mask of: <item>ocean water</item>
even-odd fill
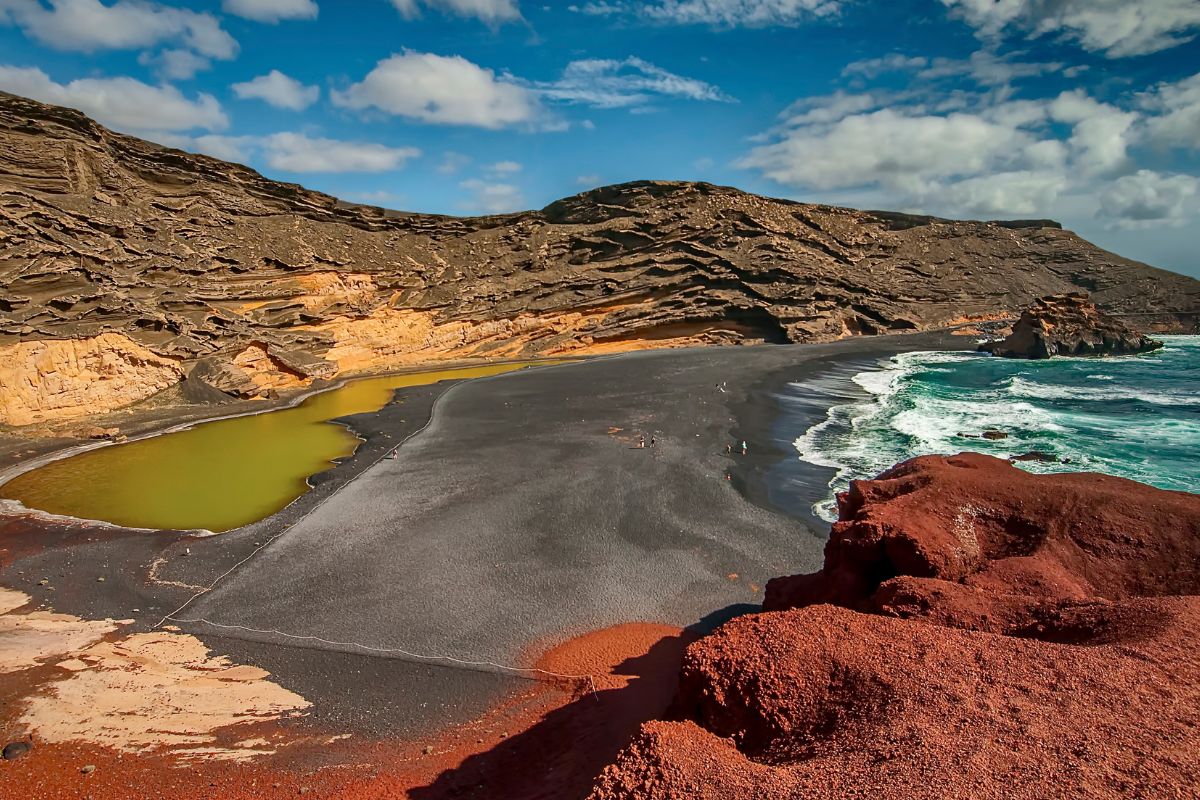
[[[1034,472],[1095,471],[1126,477],[1166,489],[1200,492],[1200,336],[1169,336],[1162,350],[1142,356],[1106,358],[1059,358],[1043,361],[1005,359],[967,352],[923,352],[898,355],[876,369],[860,372],[851,378],[859,388],[854,399],[831,407],[826,418],[803,433],[793,442],[802,460],[837,470],[828,495],[814,506],[814,513],[828,521],[837,518],[833,494],[846,488],[851,479],[871,477],[897,462],[922,454],[948,454],[971,450],[1005,458],[1036,450],[1057,456],[1062,463],[1018,462],[1019,467]],[[1001,430],[1009,435],[1001,440],[974,439],[986,430]]]

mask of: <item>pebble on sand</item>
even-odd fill
[[[7,744],[0,753],[0,756],[5,760],[14,760],[28,753],[32,748],[32,744],[27,741],[17,741]]]

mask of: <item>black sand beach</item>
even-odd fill
[[[49,544],[0,571],[0,581],[64,612],[90,617],[136,618],[138,630],[150,628],[201,588],[239,564],[168,622],[198,636],[214,650],[269,670],[277,681],[315,703],[304,724],[392,736],[416,735],[473,717],[527,678],[484,664],[462,666],[436,657],[523,666],[531,648],[618,623],[637,621],[707,628],[758,604],[767,578],[819,568],[826,528],[806,510],[824,492],[827,470],[812,470],[807,493],[793,468],[785,491],[772,483],[773,469],[796,458],[789,450],[796,423],[780,424],[777,387],[850,365],[856,370],[903,350],[962,349],[968,340],[942,333],[843,340],[832,344],[640,352],[450,384],[403,390],[382,412],[348,419],[365,441],[352,458],[316,478],[313,490],[268,520],[219,536],[200,538],[16,519],[5,520],[6,543]],[[749,455],[725,452],[745,439]],[[656,443],[644,449],[635,446],[642,434]],[[403,441],[396,460],[382,457]],[[813,423],[826,409],[813,406]]]

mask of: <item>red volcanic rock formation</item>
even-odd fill
[[[966,454],[912,459],[844,493],[821,573],[772,581],[765,606],[776,610],[737,619],[688,648],[672,721],[652,722],[601,776],[593,798],[862,797],[883,798],[1194,797],[1200,786],[1200,571],[1200,496],[1160,490],[1100,474],[1032,476],[997,458]]]
[[[871,481],[856,481],[838,499],[840,520],[833,525],[821,573],[772,580],[767,586],[764,609],[773,610],[826,602],[866,611],[879,611],[924,587],[941,595],[932,605],[944,610],[952,593],[960,605],[976,593],[1031,602],[1047,600],[1122,599],[1141,595],[1195,594],[1200,583],[1200,496],[1163,491],[1115,477],[1085,473],[1033,475],[990,456],[966,453],[954,457],[922,456],[893,467]]]

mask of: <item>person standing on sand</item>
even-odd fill
[[[638,449],[644,449],[646,446],[646,438],[644,434],[640,435],[638,445],[637,444]]]
[[[741,443],[741,453],[743,456],[747,454],[748,448],[747,442],[744,439]]]

